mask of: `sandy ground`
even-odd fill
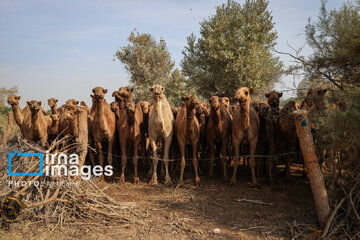
[[[114,223],[108,226],[100,226],[96,223],[90,223],[86,226],[68,226],[58,227],[54,230],[42,228],[15,229],[11,227],[8,231],[0,231],[0,239],[60,239],[177,239],[290,239],[295,236],[299,239],[317,239],[320,232],[316,225],[316,219],[313,200],[309,184],[305,178],[299,176],[300,166],[292,169],[292,177],[291,181],[285,178],[278,177],[274,186],[268,187],[266,179],[260,179],[258,187],[253,187],[249,182],[249,176],[240,177],[236,186],[231,186],[221,183],[221,179],[209,180],[204,179],[199,187],[193,185],[192,174],[187,174],[184,186],[180,188],[173,186],[166,186],[161,183],[157,186],[150,186],[144,178],[140,184],[135,185],[130,182],[131,177],[127,177],[127,183],[121,185],[114,183],[99,182],[98,186],[106,193],[116,200],[129,206],[124,217],[125,221],[121,223]]]

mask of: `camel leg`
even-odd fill
[[[96,142],[96,144],[95,144],[97,149],[98,161],[100,166],[104,167],[104,159],[102,151],[102,147],[101,142]],[[104,180],[104,175],[101,175],[99,178],[100,181]]]
[[[198,168],[197,153],[198,143],[194,143],[192,144],[193,156],[193,165],[195,173],[195,184],[198,185],[200,184],[200,179],[198,173]]]
[[[126,141],[122,141],[124,142],[121,142],[121,150],[122,154],[121,159],[121,174],[119,182],[120,184],[125,183],[125,178],[124,173],[127,161],[126,152]]]
[[[153,154],[153,171],[152,178],[150,182],[150,184],[155,185],[159,184],[158,183],[157,178],[157,166],[158,162],[157,147],[156,141],[153,139],[151,139],[150,142],[151,148],[152,146]]]
[[[249,164],[251,169],[252,179],[252,184],[257,184],[257,182],[255,172],[255,158],[254,158],[257,142],[257,138],[253,139],[250,143],[250,157]]]
[[[168,166],[169,162],[169,151],[171,143],[172,138],[172,134],[170,134],[164,141],[164,156],[165,174],[166,174],[165,179],[165,184],[167,185],[171,185],[173,184],[171,180],[171,178],[169,174]]]
[[[109,138],[108,144],[108,148],[107,161],[108,165],[111,165],[112,167],[112,153],[115,140],[115,136],[112,136],[110,140]]]
[[[273,185],[273,179],[272,175],[273,161],[276,159],[272,156],[275,154],[275,147],[273,143],[270,143],[270,151],[269,153],[270,157],[267,157],[266,160],[266,166],[268,173],[268,177],[270,186]]]
[[[179,145],[181,156],[181,161],[180,165],[181,167],[180,172],[180,176],[179,180],[178,185],[179,186],[183,184],[183,175],[186,164],[185,157],[185,142],[181,143],[179,141]]]
[[[230,182],[231,185],[235,185],[236,183],[236,178],[237,170],[239,163],[239,146],[240,142],[238,140],[234,139],[233,140],[234,156],[234,160],[233,162],[234,166],[232,178]]]
[[[134,175],[134,183],[136,184],[140,182],[138,175],[138,150],[140,141],[139,140],[135,140],[134,143],[134,152],[133,159]]]
[[[212,178],[213,176],[213,167],[215,155],[214,150],[214,145],[213,141],[209,141],[210,155],[210,163],[209,178]]]
[[[227,159],[227,152],[228,140],[226,139],[225,138],[222,142],[222,152],[221,157],[223,168],[223,181],[226,182],[227,180],[227,165],[226,167]]]

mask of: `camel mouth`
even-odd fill
[[[156,96],[160,96],[162,94],[160,93],[154,92],[155,97]]]

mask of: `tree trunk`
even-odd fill
[[[14,113],[12,112],[8,112],[8,124],[3,136],[1,140],[1,142],[0,146],[6,145],[11,132],[12,132],[12,131],[14,124]]]
[[[304,159],[304,163],[306,168],[312,191],[315,203],[316,212],[320,227],[323,229],[325,226],[330,213],[330,208],[326,189],[322,172],[316,155],[314,143],[307,111],[303,110],[294,111],[294,119],[296,127],[296,131],[298,136],[302,154]]]
[[[78,117],[78,132],[79,132],[76,142],[80,144],[79,151],[80,149],[79,163],[79,167],[83,166],[85,162],[86,157],[88,150],[88,127],[87,110],[82,107],[77,107]]]

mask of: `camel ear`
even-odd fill
[[[41,101],[40,101],[38,103],[41,107]]]
[[[254,91],[253,88],[250,88],[250,93],[251,95]]]
[[[105,94],[109,91],[107,89],[104,89],[104,94]]]
[[[283,92],[279,93],[279,97],[282,97],[283,93],[281,93]]]
[[[130,88],[130,92],[133,92],[134,88]]]
[[[181,99],[183,101],[185,101],[185,97],[182,96]]]
[[[27,100],[27,105],[31,106],[30,105],[30,102],[28,101]]]
[[[55,102],[58,102],[58,99],[56,99]]]
[[[92,89],[92,92],[95,93],[95,91],[96,90]]]
[[[20,100],[21,98],[21,96],[18,96],[17,99]]]
[[[211,101],[211,97],[208,101],[209,101],[210,104],[212,100]]]
[[[151,87],[149,88],[150,92],[153,92],[153,87]]]
[[[91,94],[90,97],[93,98],[94,98],[94,95]]]
[[[164,87],[161,87],[162,91],[164,91]]]
[[[267,92],[265,95],[266,98],[269,98],[269,94]],[[281,92],[281,94],[282,94],[282,93]]]

